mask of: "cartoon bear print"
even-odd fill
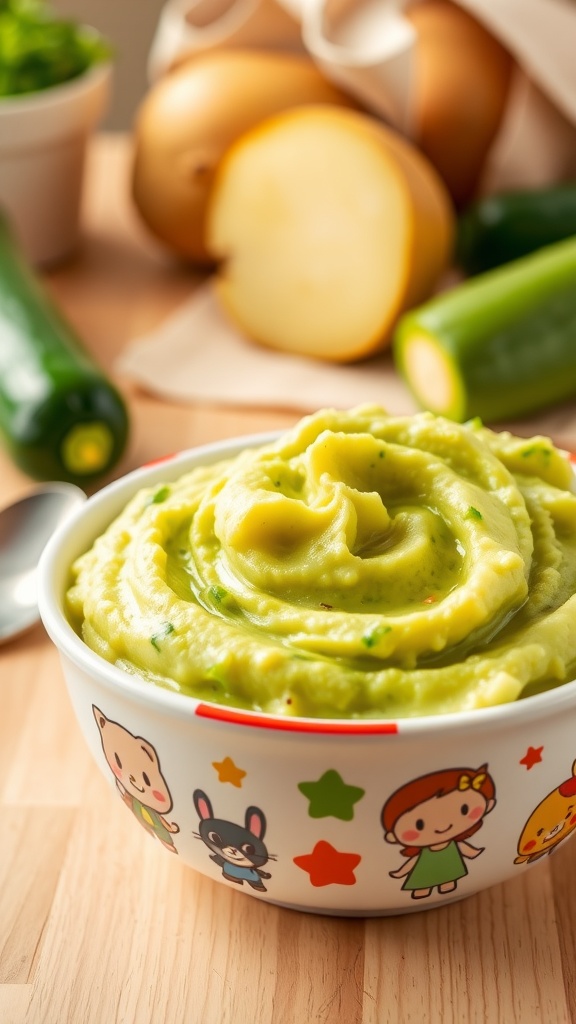
[[[266,820],[262,811],[254,806],[248,807],[245,814],[245,824],[242,826],[221,818],[215,818],[210,800],[202,790],[196,789],[193,795],[194,804],[200,820],[198,838],[200,838],[211,852],[210,859],[222,868],[222,874],[225,879],[241,885],[246,881],[253,889],[263,893],[267,891],[262,880],[271,878],[271,874],[261,867],[274,857],[268,852],[263,840],[266,828]]]
[[[99,731],[105,758],[115,777],[117,787],[123,800],[147,832],[157,838],[170,852],[178,853],[171,836],[179,832],[179,826],[164,817],[172,810],[172,798],[160,768],[159,758],[153,746],[142,737],[133,735],[130,731],[118,723],[108,719],[100,709],[93,705],[92,709]]]
[[[568,837],[576,827],[576,760],[572,766],[572,775],[546,796],[533,811],[524,827],[517,846],[517,855],[514,864],[530,863],[552,852],[557,848],[558,844]]]

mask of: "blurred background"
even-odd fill
[[[146,63],[152,39],[164,0],[52,0],[53,9],[65,15],[92,25],[113,41],[115,48],[115,81],[110,107],[101,127],[105,130],[121,131],[131,127],[135,111],[147,87]]]

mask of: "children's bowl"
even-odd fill
[[[75,714],[94,759],[112,787],[111,799],[122,799],[133,817],[170,856],[232,889],[272,903],[311,912],[358,916],[399,914],[438,906],[516,877],[562,844],[576,827],[576,682],[570,682],[546,693],[484,710],[399,721],[288,718],[241,710],[202,701],[146,683],[102,659],[81,640],[68,621],[63,606],[72,563],[108,525],[140,487],[175,479],[194,466],[210,464],[266,439],[253,437],[201,447],[136,471],[100,491],[74,513],[46,546],[39,570],[39,608],[47,631],[58,650]]]

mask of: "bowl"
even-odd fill
[[[72,515],[44,549],[39,570],[39,605],[44,626],[58,650],[69,694],[82,733],[99,768],[112,787],[111,799],[122,799],[134,819],[169,856],[242,894],[301,911],[347,916],[394,915],[429,909],[517,877],[555,850],[576,828],[576,682],[514,702],[472,711],[398,720],[290,718],[227,707],[149,684],[101,658],[80,639],[68,621],[63,606],[72,561],[90,545],[141,487],[172,481],[190,468],[211,463],[271,438],[257,436],[201,447],[137,470],[99,491]]]

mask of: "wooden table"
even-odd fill
[[[55,650],[40,626],[0,651],[0,1023],[7,1024],[402,1024],[412,1022],[515,1024],[557,1024],[576,1020],[576,846],[572,843],[516,880],[451,906],[404,917],[362,920],[310,916],[260,903],[175,863],[133,825],[90,759],[69,705]],[[120,136],[101,136],[93,146],[88,167],[84,242],[81,253],[66,267],[46,275],[46,283],[89,346],[108,369],[124,343],[154,326],[190,292],[195,276],[162,256],[140,227],[129,201],[128,141]],[[131,407],[133,436],[129,452],[115,475],[176,448],[234,435],[290,426],[299,416],[290,411],[170,405],[123,386]],[[32,484],[0,451],[0,505],[23,495]],[[566,444],[576,439],[574,408],[564,408],[538,422]]]

